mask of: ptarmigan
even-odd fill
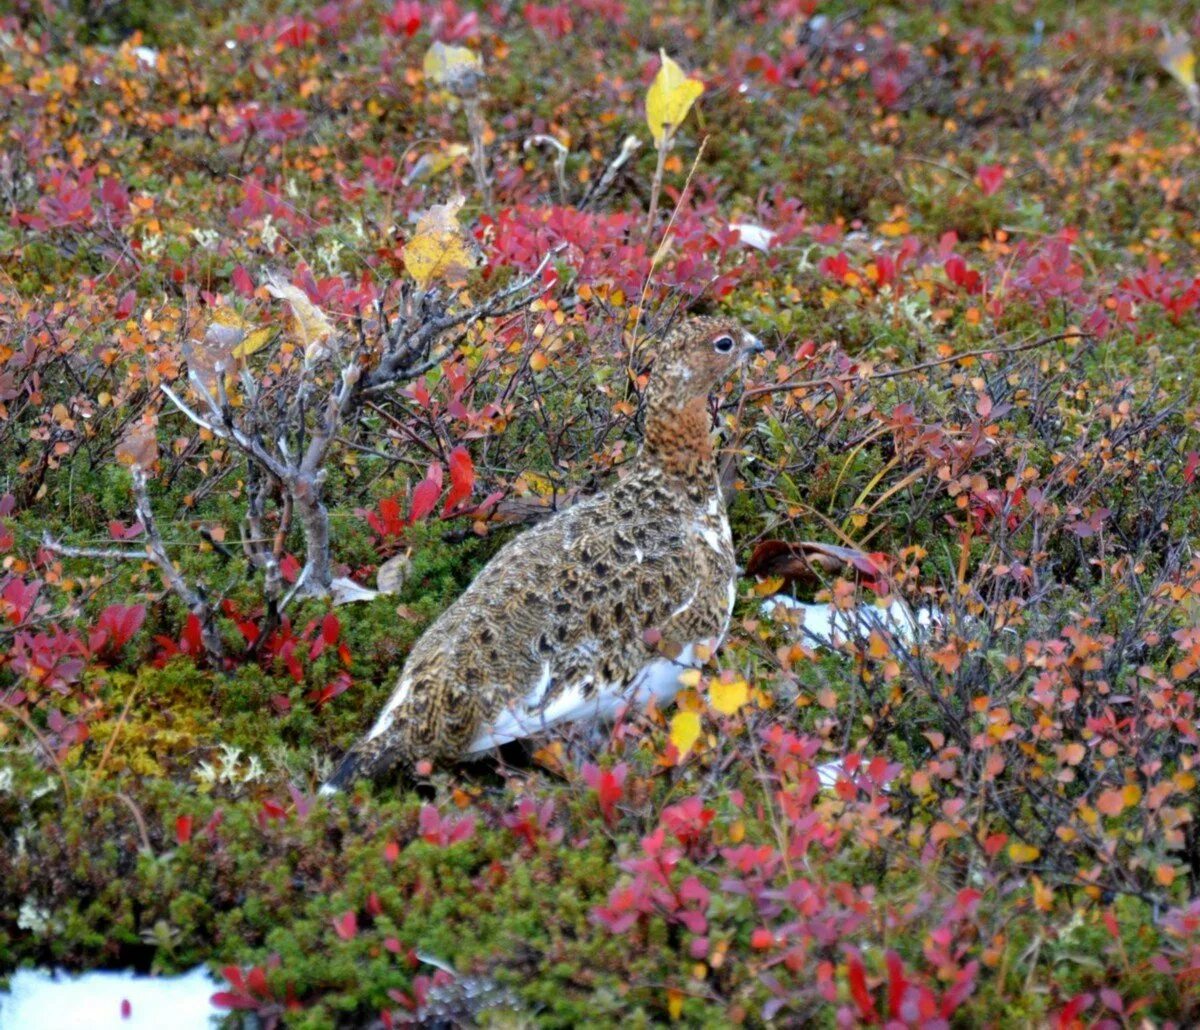
[[[653,365],[647,395],[644,441],[631,472],[610,489],[574,505],[505,544],[453,605],[432,624],[413,647],[393,693],[369,734],[353,746],[322,791],[329,793],[362,777],[377,777],[396,765],[411,774],[420,761],[442,764],[470,758],[565,723],[613,719],[624,705],[662,704],[676,695],[679,673],[698,664],[725,637],[735,597],[736,563],[710,441],[709,393],[748,355],[763,350],[760,342],[732,319],[692,318],[668,334]]]

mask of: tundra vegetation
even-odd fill
[[[1200,400],[1197,396],[1199,104],[1189,34],[1175,3],[842,4],[797,0],[527,4],[348,0],[162,6],[145,0],[17,0],[0,19],[0,971],[24,964],[178,972],[206,962],[229,982],[219,997],[233,1025],[320,1027],[475,1021],[488,1025],[1138,1025],[1200,1022],[1200,734]],[[728,642],[666,711],[630,716],[602,740],[548,741],[526,766],[439,771],[426,795],[389,783],[318,801],[315,787],[383,703],[410,644],[513,531],[617,475],[635,452],[646,369],[671,318],[703,306],[739,316],[769,347],[715,402],[740,561],[765,540],[818,541],[870,554],[870,575],[839,568],[803,590],[844,609],[889,598],[942,617],[915,642],[879,628],[827,649],[760,609],[781,578],[743,579]]]

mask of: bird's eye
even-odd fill
[[[713,341],[713,346],[716,351],[722,353],[728,353],[734,349],[734,341],[729,335],[723,335]]]

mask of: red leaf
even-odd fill
[[[119,320],[127,319],[133,312],[137,296],[136,291],[129,289],[121,298],[115,312],[115,317]]]
[[[337,642],[340,632],[340,623],[337,617],[334,613],[330,612],[323,618],[321,626],[321,634],[322,638],[326,644],[331,646]]]
[[[1187,459],[1183,474],[1184,484],[1191,485],[1196,481],[1198,468],[1200,470],[1200,451],[1190,451],[1187,455]]]
[[[120,1006],[121,1017],[123,1020],[131,1018],[132,1010],[132,1006],[128,999],[122,999]]]
[[[451,485],[442,510],[443,517],[447,516],[472,494],[474,484],[475,474],[472,460],[466,448],[459,446],[452,451],[449,457],[449,468]]]
[[[194,613],[190,613],[186,621],[181,637],[182,650],[193,656],[199,655],[203,652],[202,629],[199,617]]]
[[[110,536],[116,540],[129,540],[135,538],[143,532],[144,526],[140,521],[134,522],[131,526],[127,527],[121,522],[116,520],[109,521],[109,528]]]
[[[1105,909],[1102,913],[1102,919],[1108,931],[1116,941],[1120,938],[1120,931],[1118,923],[1111,909]]]
[[[440,462],[435,461],[430,465],[426,478],[414,488],[412,492],[410,513],[408,521],[410,525],[427,517],[435,507],[442,490],[443,473]]]
[[[339,938],[347,941],[351,940],[357,935],[358,929],[356,912],[352,911],[348,911],[341,916],[334,918],[331,922]]]
[[[186,845],[190,840],[192,835],[193,825],[193,820],[191,816],[186,815],[177,817],[175,825],[176,838],[178,845]]]
[[[1082,1011],[1091,1006],[1094,999],[1090,993],[1082,993],[1075,996],[1056,1014],[1056,1025],[1062,1030],[1079,1025],[1078,1017]]]
[[[241,994],[223,991],[214,993],[210,998],[211,1004],[219,1008],[234,1009],[258,1009],[258,1002],[254,999]]]
[[[604,770],[592,763],[585,763],[582,769],[582,774],[586,784],[596,792],[602,814],[606,822],[611,824],[616,816],[615,805],[621,800],[628,771],[627,763],[621,762],[609,770]]]
[[[389,34],[398,36],[402,34],[409,37],[413,36],[420,28],[422,19],[422,11],[421,4],[410,0],[397,0],[390,12],[383,17],[383,24],[385,29]]]
[[[235,268],[232,274],[231,281],[236,292],[245,299],[251,299],[254,294],[254,284],[249,274],[243,265],[239,264]]]
[[[977,182],[984,196],[991,196],[998,191],[1004,180],[1006,173],[1005,167],[1000,164],[982,165],[977,172]]]
[[[270,997],[270,992],[266,979],[265,970],[261,967],[256,965],[252,967],[247,975],[246,982],[249,991],[262,997]]]
[[[865,970],[858,952],[852,949],[847,949],[847,957],[848,979],[851,995],[855,1002],[864,1021],[871,1023],[878,1023],[878,1015],[872,998],[866,985]]]
[[[297,580],[301,569],[301,565],[295,556],[289,553],[284,556],[280,563],[280,572],[287,583],[294,584]]]
[[[896,952],[889,950],[886,955],[886,962],[889,974],[888,997],[888,1013],[891,1018],[898,1020],[901,1016],[901,1008],[907,985],[907,980],[904,974],[902,961]]]

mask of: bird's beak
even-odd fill
[[[740,353],[741,360],[746,360],[755,355],[763,353],[766,348],[762,341],[757,336],[747,331],[743,332],[744,343]]]

